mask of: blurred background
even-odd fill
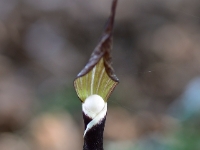
[[[89,59],[91,53],[100,39],[106,21],[110,12],[111,0],[13,0],[0,0],[0,150],[82,150],[83,138],[83,124],[81,108],[81,104],[75,92],[73,85],[73,80]],[[113,66],[120,82],[108,101],[108,113],[104,136],[104,144],[105,150],[186,150],[200,150],[200,128],[200,4],[199,0],[122,0],[118,2],[114,33],[114,42],[112,54],[113,58]]]

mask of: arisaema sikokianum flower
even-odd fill
[[[85,125],[84,138],[84,143],[83,150],[103,150],[103,134],[105,123],[107,111],[107,101],[110,95],[119,81],[117,77],[114,73],[114,71],[111,65],[112,61],[111,60],[112,38],[112,34],[114,22],[115,12],[117,4],[117,0],[113,0],[111,10],[111,14],[106,25],[105,30],[102,36],[100,41],[94,50],[88,62],[78,75],[74,82],[75,89],[80,100],[81,100],[82,104],[83,117]]]

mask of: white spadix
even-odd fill
[[[82,105],[83,112],[86,114],[84,115],[86,115],[92,119],[94,119],[97,114],[98,114],[102,111],[105,106],[105,103],[102,97],[98,95],[94,94],[96,95],[92,95],[87,98],[86,99]]]
[[[85,114],[86,115],[90,118],[92,119],[91,122],[88,123],[86,129],[84,133],[84,137],[85,135],[89,129],[90,129],[95,125],[99,123],[106,115],[107,111],[107,104],[103,99],[101,96],[97,95],[92,95],[90,96],[86,99],[82,105],[82,109]]]

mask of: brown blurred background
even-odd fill
[[[0,0],[0,150],[78,150],[82,149],[83,137],[83,123],[81,111],[81,104],[74,90],[73,81],[79,71],[83,68],[100,38],[110,11],[111,0],[9,0]],[[108,113],[104,136],[106,150],[181,150],[199,150],[200,130],[200,25],[200,0],[119,0],[116,17],[114,33],[113,58],[113,66],[120,82],[108,102]]]

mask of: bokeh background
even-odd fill
[[[73,85],[73,80],[86,63],[99,40],[110,11],[111,0],[0,0],[0,150],[82,150],[83,138],[83,123],[81,109],[81,104],[75,92]],[[118,4],[114,31],[113,60],[113,66],[120,82],[108,102],[108,113],[104,136],[104,146],[106,150],[200,150],[200,128],[200,0],[121,0]]]

